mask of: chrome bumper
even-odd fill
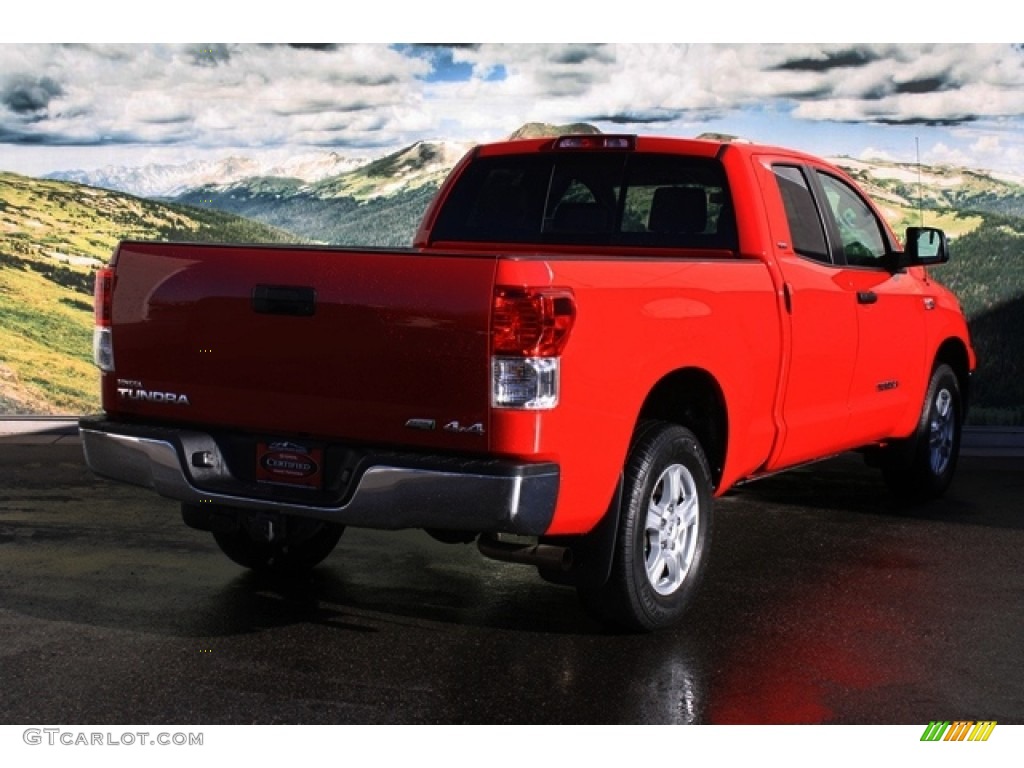
[[[343,502],[334,504],[306,503],[296,499],[295,491],[278,493],[275,488],[238,481],[230,474],[225,461],[215,461],[215,468],[199,470],[189,467],[185,457],[197,444],[220,457],[213,437],[201,432],[121,425],[87,417],[80,422],[80,432],[87,464],[96,475],[151,489],[168,498],[189,504],[210,504],[308,517],[356,527],[383,529],[426,528],[538,535],[545,533],[553,518],[559,483],[558,465],[475,460],[417,454],[399,455],[403,460],[394,466],[383,459],[370,462],[358,475]]]

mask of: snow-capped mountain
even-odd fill
[[[392,195],[428,184],[438,184],[473,143],[439,141],[421,141],[380,158],[352,158],[333,152],[308,152],[286,157],[280,152],[267,156],[234,155],[214,160],[194,160],[178,164],[154,163],[141,166],[108,166],[94,170],[67,170],[49,174],[46,178],[73,182],[150,198],[177,198],[197,190],[223,190],[237,186],[267,187],[270,179],[285,180],[285,186],[294,190],[301,189],[322,198],[341,195],[364,199]],[[526,123],[507,137],[513,139],[576,133],[597,133],[599,129],[587,124],[554,125],[543,123]]]
[[[244,156],[231,156],[216,160],[195,160],[179,164],[150,164],[136,167],[122,166],[108,166],[92,171],[78,170],[62,171],[49,174],[47,178],[67,181],[124,192],[142,197],[159,198],[175,197],[193,189],[210,185],[226,185],[257,177],[283,177],[296,179],[305,183],[312,183],[353,170],[368,161],[344,156],[334,152],[300,154],[280,160],[261,160]]]
[[[254,176],[226,183],[215,183],[189,189],[174,198],[177,202],[200,207],[210,207],[233,213],[291,231],[306,239],[324,242],[390,246],[408,244],[429,201],[451,169],[471,145],[446,142],[418,142],[413,145],[345,172],[307,183],[295,178],[276,176]]]
[[[360,199],[391,196],[400,192],[412,190],[428,185],[439,186],[453,167],[473,145],[467,143],[422,141],[366,164],[348,173],[325,179],[312,186],[310,192],[321,198],[345,196]]]
[[[321,198],[336,195],[349,195],[358,198],[389,196],[427,184],[439,184],[443,177],[472,146],[471,142],[421,141],[380,158],[352,158],[333,152],[309,152],[292,156],[273,155],[257,157],[234,155],[214,160],[194,160],[178,164],[154,163],[141,166],[108,166],[94,170],[68,170],[49,174],[46,178],[73,182],[151,198],[176,198],[197,190],[224,190],[233,186],[267,186],[269,179],[287,180],[286,186],[310,192]],[[569,133],[599,133],[597,127],[583,123],[555,125],[543,123],[527,123],[508,135],[509,139],[559,135]]]

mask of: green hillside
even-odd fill
[[[82,413],[98,409],[97,373],[91,361],[93,275],[97,267],[106,262],[120,238],[240,242],[291,242],[297,238],[269,227],[220,212],[162,204],[114,192],[63,182],[42,180],[0,172],[0,413]]]
[[[972,401],[976,407],[971,416],[972,423],[1013,426],[1024,425],[1024,218],[985,214],[983,225],[953,242],[951,262],[933,271],[934,277],[956,293],[969,319],[973,341],[979,360],[979,366],[972,384]]]
[[[194,190],[172,205],[79,185],[0,174],[0,413],[74,413],[96,409],[96,374],[90,360],[92,274],[121,238],[249,242],[280,242],[301,239],[352,246],[408,246],[421,217],[456,152],[443,153],[438,145],[418,144],[351,172],[308,185],[294,179],[263,177],[231,185]],[[972,423],[1018,425],[1024,422],[1024,260],[1024,186],[975,171],[845,160],[840,162],[876,199],[897,233],[921,222],[944,228],[953,240],[953,261],[932,271],[935,278],[957,292],[968,316],[980,363],[973,384]]]
[[[293,232],[314,241],[335,245],[398,247],[409,246],[424,211],[450,170],[465,151],[463,146],[421,142],[368,163],[352,171],[308,184],[292,179],[256,177],[229,185],[207,185],[187,192],[176,198],[176,202],[222,210]]]
[[[967,316],[979,363],[972,383],[970,423],[977,425],[1018,426],[1024,424],[1024,267],[1024,185],[986,172],[952,167],[911,165],[879,161],[865,162],[845,158],[838,161],[877,201],[898,235],[908,226],[923,224],[940,227],[951,237],[952,262],[932,270],[932,276],[955,292]]]
[[[837,161],[879,205],[896,231],[900,233],[908,226],[924,224],[942,228],[952,237],[963,236],[983,224],[982,214],[989,214],[1024,217],[1024,187],[1021,183],[999,178],[987,172],[944,166],[921,166],[883,161],[866,162],[840,157]]]
[[[203,188],[182,195],[177,201],[193,205],[207,205],[295,233],[316,242],[334,245],[396,247],[409,246],[422,216],[438,188],[438,183],[428,182],[418,187],[400,190],[392,194],[361,199],[351,195],[340,194],[336,196],[324,197],[307,192],[287,195],[269,195],[258,186],[241,185],[230,189]]]

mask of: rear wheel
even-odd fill
[[[662,422],[646,422],[637,431],[625,468],[620,523],[610,580],[600,587],[580,586],[579,591],[583,607],[600,618],[634,631],[649,631],[674,624],[683,615],[697,590],[706,566],[712,523],[712,480],[705,454],[695,436],[688,429]]]
[[[325,559],[334,549],[344,531],[344,526],[309,519],[289,517],[280,519],[277,526],[283,530],[272,531],[272,537],[268,540],[266,525],[274,522],[266,519],[242,517],[237,527],[228,531],[213,531],[213,537],[223,553],[236,563],[244,567],[259,571],[298,572],[311,569]]]
[[[885,448],[882,457],[883,477],[895,495],[902,500],[911,503],[923,502],[940,496],[950,484],[957,464],[962,430],[962,405],[958,379],[950,367],[944,364],[936,367],[930,380],[918,427],[913,436]]]

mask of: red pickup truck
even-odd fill
[[[910,227],[902,247],[872,203],[840,169],[799,152],[748,143],[588,134],[477,146],[455,168],[428,209],[411,248],[401,250],[123,242],[97,278],[95,356],[102,373],[103,413],[80,421],[86,457],[94,472],[180,500],[186,524],[210,532],[226,555],[246,567],[284,570],[313,567],[332,551],[346,525],[382,529],[423,528],[445,542],[475,542],[487,556],[535,564],[544,578],[577,587],[584,606],[600,618],[641,631],[676,622],[692,598],[707,564],[715,498],[742,481],[853,449],[863,449],[898,496],[917,501],[943,493],[954,474],[974,355],[959,304],[924,268],[948,260],[948,243],[939,229]]]

